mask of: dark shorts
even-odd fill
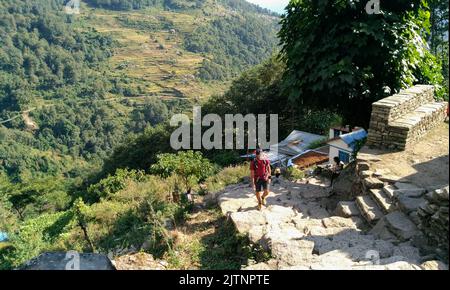
[[[264,190],[268,190],[269,188],[269,182],[268,180],[266,181],[260,179],[258,180],[257,180],[255,184],[256,190],[256,192],[260,192]]]

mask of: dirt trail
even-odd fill
[[[433,129],[424,136],[415,144],[406,150],[399,152],[388,152],[366,148],[362,149],[360,154],[372,154],[377,156],[370,166],[372,170],[388,171],[392,174],[399,177],[400,180],[409,181],[417,186],[426,188],[449,183],[449,127],[448,123],[441,123],[443,124]]]
[[[25,125],[27,129],[27,130],[34,131],[38,129],[39,128],[37,124],[29,115],[29,111],[26,111],[22,113],[22,115]]]
[[[400,269],[420,269],[422,258],[418,249],[414,247],[408,242],[400,242],[383,240],[365,232],[365,224],[360,217],[346,218],[335,216],[327,211],[323,202],[327,200],[329,195],[328,183],[313,178],[307,183],[294,183],[283,180],[278,184],[273,186],[271,195],[267,199],[267,206],[260,211],[257,210],[255,197],[250,186],[244,183],[227,187],[219,196],[218,201],[223,213],[231,219],[240,233],[247,235],[252,243],[258,244],[271,253],[272,259],[266,262],[251,265],[246,269]]]

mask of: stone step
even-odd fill
[[[396,182],[394,185],[394,186],[396,189],[407,190],[418,189],[418,187],[413,184],[404,182]]]
[[[426,201],[425,199],[421,197],[417,198],[405,196],[402,195],[398,197],[398,203],[399,209],[408,214],[412,212],[414,212],[418,210],[418,209],[421,205],[425,205]]]
[[[422,196],[426,193],[426,189],[418,187],[413,184],[400,182],[396,182],[393,186],[397,189],[394,192],[394,196],[396,200],[397,200],[402,197],[420,198]]]
[[[410,239],[414,236],[419,232],[417,227],[403,212],[399,211],[395,211],[390,213],[384,217],[385,221],[386,221],[386,225],[392,233],[397,236],[400,240],[405,241]]]
[[[372,177],[367,177],[363,179],[363,185],[365,189],[379,189],[384,187],[384,183],[380,180],[378,178]]]
[[[395,207],[388,195],[387,196],[383,189],[371,189],[370,188],[369,193],[372,198],[378,205],[383,211],[384,213],[388,213],[394,210],[396,208]]]
[[[383,186],[383,190],[386,195],[387,196],[391,199],[393,199],[395,196],[395,191],[398,189],[392,185],[388,185],[384,187]]]
[[[349,218],[355,216],[359,216],[360,214],[359,210],[355,202],[353,201],[339,201],[337,205],[335,210],[335,214],[342,217]]]
[[[362,216],[370,223],[374,223],[384,216],[383,215],[383,214],[374,200],[368,195],[362,195],[356,197],[356,203],[360,211]]]

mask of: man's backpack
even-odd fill
[[[261,161],[263,161],[264,169],[264,174],[265,176],[264,180],[266,180],[270,177],[268,175],[269,169],[268,171],[268,166],[270,166],[269,161],[264,159]],[[256,157],[253,161],[253,167],[255,171],[255,173],[258,168],[258,163]],[[259,179],[259,175],[257,178]]]

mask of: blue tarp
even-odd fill
[[[6,233],[2,232],[0,232],[0,242],[4,242],[8,240],[8,237]]]
[[[367,132],[363,129],[346,134],[345,134],[338,136],[350,147],[354,150],[355,149],[356,141],[362,140],[363,139],[367,137]]]

